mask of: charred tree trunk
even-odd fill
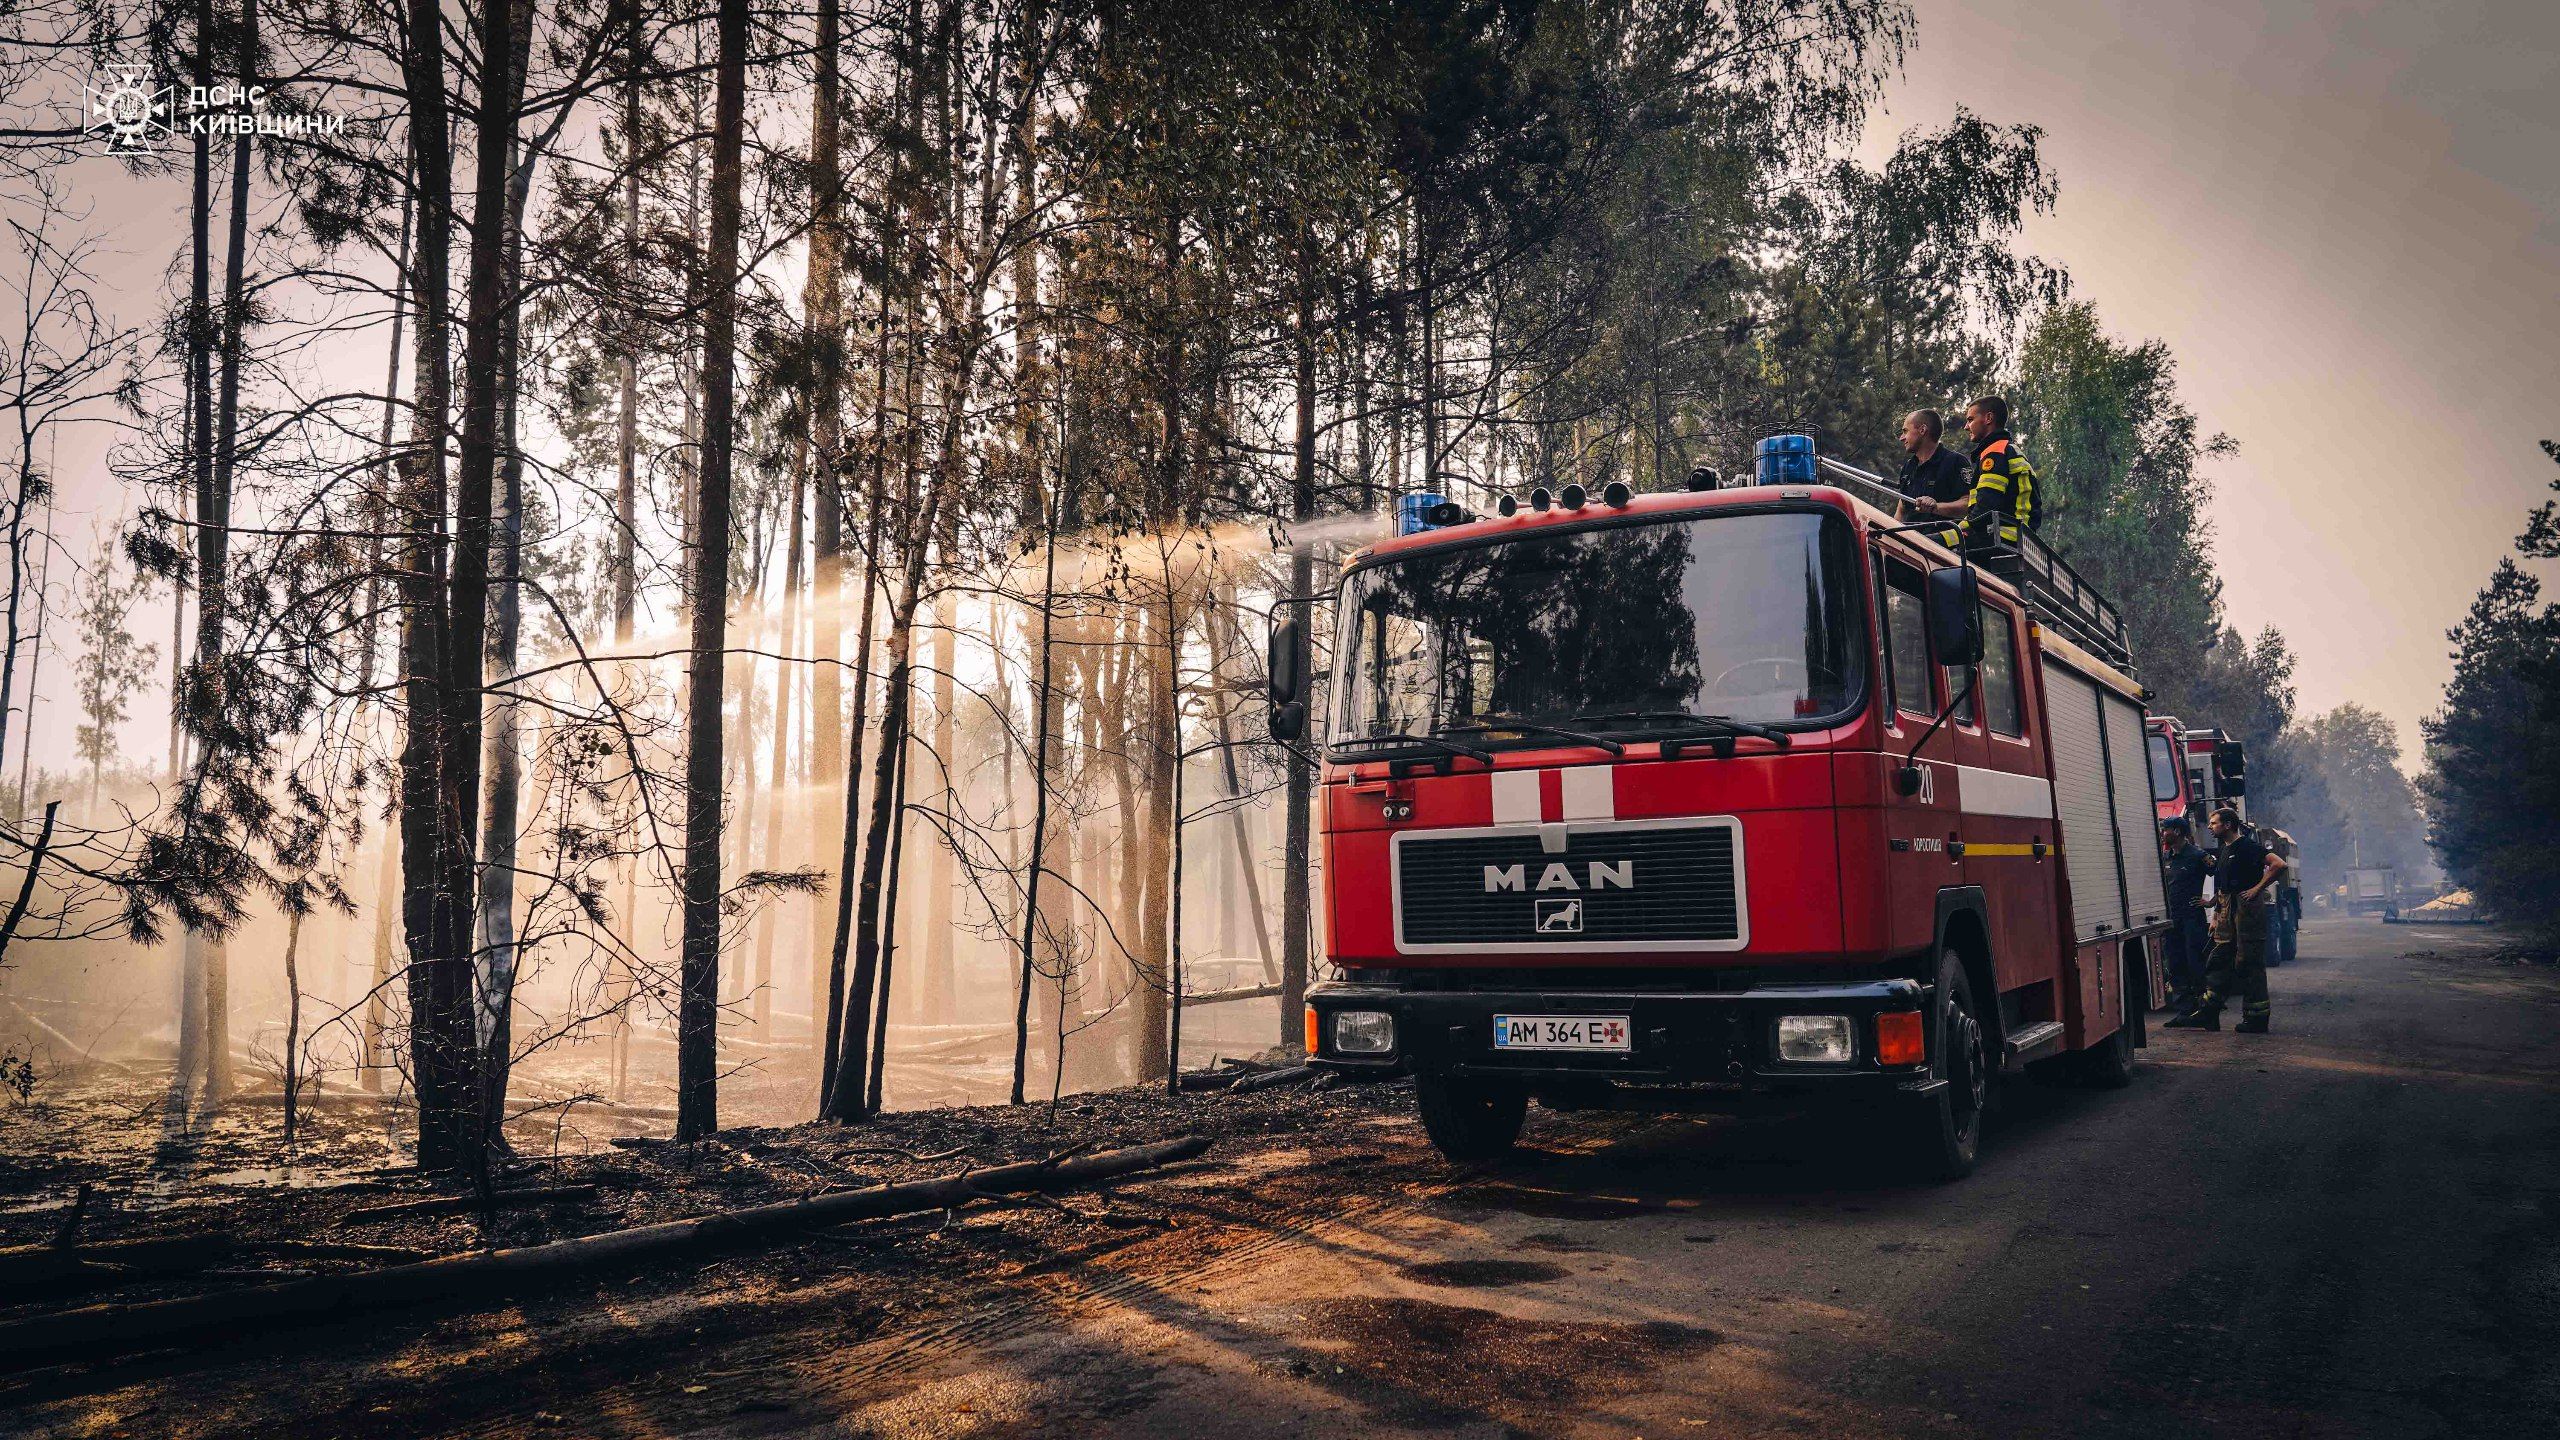
[[[1311,943],[1311,818],[1315,781],[1313,762],[1305,745],[1288,746],[1284,864],[1282,961],[1279,1044],[1292,1047],[1302,1043],[1299,1025],[1309,973]],[[1295,330],[1295,423],[1291,511],[1301,525],[1315,515],[1317,384],[1315,322],[1316,287],[1311,234],[1300,230],[1297,312]],[[1289,590],[1292,598],[1306,596],[1314,584],[1312,551],[1304,540],[1292,537]],[[1298,673],[1311,675],[1311,608],[1300,602]]]
[[[214,490],[212,378],[213,322],[211,312],[210,260],[212,195],[210,133],[201,131],[194,137],[191,218],[191,284],[186,336],[188,379],[190,469],[197,526],[195,563],[199,614],[198,663],[219,652],[222,551],[226,533],[211,506]],[[182,943],[178,1051],[170,1098],[174,1108],[185,1110],[207,1064],[206,1006],[207,938],[190,928]],[[211,0],[197,0],[192,79],[200,92],[211,84]],[[183,725],[185,701],[175,701]]]
[[[445,875],[441,793],[448,710],[444,698],[448,620],[444,591],[448,568],[445,532],[448,497],[444,464],[450,405],[450,249],[453,224],[452,185],[441,8],[431,0],[410,0],[405,81],[409,106],[409,140],[417,206],[416,254],[411,276],[412,312],[417,318],[417,360],[402,528],[408,532],[401,563],[407,728],[400,757],[402,922],[407,953],[412,1071],[418,1103],[418,1155],[427,1169],[448,1169],[463,1163],[466,1152],[455,1109],[462,1063],[451,1025],[460,979],[438,961],[439,890]]]
[[[692,646],[689,671],[686,839],[679,1001],[677,1138],[696,1140],[717,1128],[716,1081],[719,952],[721,943],[722,711],[734,408],[734,374],[743,140],[743,98],[748,32],[747,0],[720,0],[717,17],[718,40],[703,362],[703,450],[694,528]]]
[[[493,513],[493,560],[497,584],[485,659],[502,677],[515,671],[521,633],[524,523],[523,460],[518,434],[521,338],[523,224],[538,151],[522,152],[514,136],[514,118],[520,110],[531,53],[533,14],[529,4],[513,30],[505,112],[508,118],[506,196],[502,243],[498,426],[499,470]],[[477,974],[474,1035],[482,1078],[481,1116],[492,1127],[502,1124],[510,1070],[512,1003],[520,960],[515,917],[522,757],[521,706],[511,691],[501,695],[488,717],[487,766],[489,778],[482,856],[487,860],[476,907]]]

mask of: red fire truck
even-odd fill
[[[2188,728],[2174,716],[2153,715],[2147,720],[2153,787],[2160,821],[2183,817],[2190,822],[2199,845],[2214,848],[2206,823],[2212,810],[2226,804],[2240,811],[2245,821],[2245,748],[2218,728]]]
[[[1694,1109],[1841,1101],[1867,1110],[1916,1169],[1950,1179],[1975,1165],[1986,1096],[1998,1076],[2040,1061],[2106,1087],[2128,1083],[2141,1035],[2146,943],[2165,923],[2141,696],[2115,612],[2033,536],[1974,562],[1892,517],[1883,482],[1824,460],[1840,481],[1641,494],[1569,486],[1481,519],[1440,503],[1427,526],[1353,556],[1338,585],[1320,802],[1329,960],[1341,978],[1309,992],[1306,1047],[1318,1066],[1411,1072],[1428,1135],[1451,1158],[1487,1157],[1515,1143],[1530,1099],[1550,1108]],[[1274,624],[1270,660],[1274,735],[1293,742],[1308,726],[1306,638],[1293,618]]]

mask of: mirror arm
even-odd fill
[[[1916,759],[1918,752],[1955,711],[1971,699],[1975,691],[1981,667],[1978,663],[1969,667],[1966,683],[1961,692],[1936,716],[1907,753],[1900,774],[1916,774]]]

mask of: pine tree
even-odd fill
[[[2441,711],[2422,723],[2429,769],[2422,781],[2430,815],[2432,840],[2450,876],[2469,887],[2491,912],[2535,927],[2547,944],[2560,938],[2560,892],[2550,881],[2560,870],[2560,603],[2543,602],[2540,580],[2516,561],[2560,558],[2560,506],[2547,502],[2531,515],[2512,556],[2503,557],[2462,623],[2449,632],[2455,668]],[[2545,440],[2542,449],[2560,463],[2560,443]]]
[[[102,534],[75,594],[74,617],[79,656],[72,670],[81,720],[74,733],[75,752],[90,766],[89,804],[95,812],[104,763],[119,752],[118,731],[128,715],[131,698],[157,662],[157,646],[139,640],[126,625],[144,599],[147,583],[141,574],[121,573],[114,544]]]

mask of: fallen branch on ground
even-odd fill
[[[539,1245],[447,1257],[353,1275],[323,1276],[196,1297],[131,1305],[99,1305],[0,1324],[0,1369],[20,1369],[69,1360],[92,1360],[248,1326],[321,1319],[433,1302],[500,1298],[592,1267],[720,1249],[801,1229],[949,1208],[985,1196],[1058,1189],[1149,1170],[1203,1154],[1211,1141],[1196,1136],[1088,1156],[1019,1163],[945,1178],[843,1192]]]
[[[443,1197],[362,1208],[348,1212],[339,1223],[354,1224],[433,1215],[467,1213],[487,1206],[498,1208],[531,1204],[584,1202],[595,1198],[595,1185],[572,1185],[492,1191],[487,1197],[477,1194]]]
[[[1226,1093],[1244,1093],[1283,1086],[1307,1080],[1317,1073],[1312,1066],[1298,1065],[1251,1075],[1231,1086]]]
[[[207,1271],[226,1264],[244,1254],[332,1260],[357,1260],[385,1264],[415,1263],[432,1257],[433,1252],[401,1247],[282,1240],[244,1243],[223,1235],[101,1241],[77,1246],[29,1245],[0,1249],[0,1300],[40,1299],[72,1282],[110,1284]]]

